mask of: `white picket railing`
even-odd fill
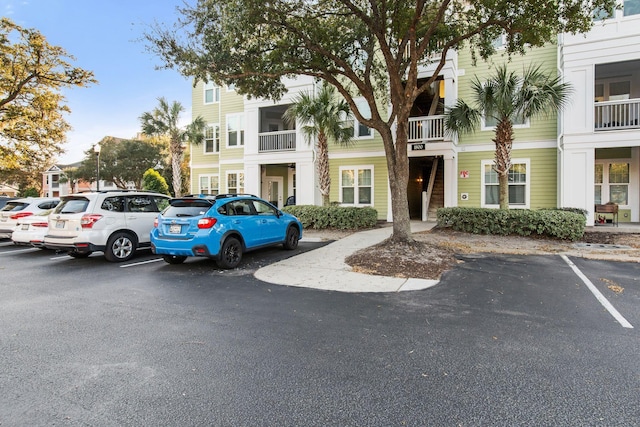
[[[432,115],[434,116],[415,117],[409,118],[408,139],[408,143],[423,142],[443,141],[445,136],[444,133],[444,115]]]
[[[632,100],[610,101],[599,102],[595,103],[594,116],[594,129],[598,131],[632,129],[640,128],[640,99],[630,99]]]
[[[259,152],[296,151],[296,130],[285,130],[287,131],[268,132],[259,134]]]

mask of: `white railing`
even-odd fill
[[[440,141],[444,140],[444,115],[433,115],[435,116],[413,117],[409,119],[408,138],[409,143],[421,142]]]
[[[285,130],[287,131],[268,132],[259,134],[259,152],[296,151],[296,130]]]
[[[597,102],[595,105],[594,116],[594,128],[596,131],[615,130],[640,128],[640,99],[632,99],[630,100]]]

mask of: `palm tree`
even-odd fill
[[[317,170],[319,178],[319,189],[323,199],[323,206],[329,205],[331,179],[330,178],[328,148],[328,141],[333,140],[336,144],[347,145],[352,141],[353,133],[353,127],[345,127],[344,123],[351,115],[348,104],[343,100],[336,100],[334,87],[325,84],[316,96],[304,93],[300,94],[286,111],[283,118],[289,123],[295,123],[296,119],[303,124],[302,131],[308,144],[317,138]]]
[[[164,97],[158,98],[159,104],[152,112],[145,112],[140,117],[143,134],[165,137],[169,140],[169,150],[171,159],[172,175],[172,183],[175,197],[182,197],[182,181],[181,162],[184,151],[183,143],[188,142],[197,145],[203,142],[204,136],[204,131],[206,124],[203,118],[199,116],[183,129],[179,127],[180,114],[186,110],[183,107],[179,102],[175,101],[169,104]]]
[[[494,143],[495,147],[495,158],[493,168],[499,179],[499,197],[500,209],[509,209],[508,190],[508,174],[511,167],[511,151],[514,138],[513,131],[513,120],[524,121],[536,116],[555,114],[565,106],[571,92],[571,86],[567,83],[562,83],[560,77],[552,77],[543,73],[539,67],[531,66],[523,72],[523,76],[518,76],[513,72],[507,72],[507,66],[498,66],[495,74],[483,82],[476,77],[472,84],[474,106],[470,106],[460,99],[446,112],[445,125],[450,133],[468,133],[478,128],[482,115],[487,120],[496,120]]]

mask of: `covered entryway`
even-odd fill
[[[407,191],[410,218],[413,220],[419,220],[436,221],[436,212],[438,208],[444,207],[444,165],[441,156],[426,156],[424,157],[413,157],[409,159],[409,181]]]

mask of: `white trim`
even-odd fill
[[[339,181],[338,185],[339,189],[339,203],[344,206],[367,207],[371,207],[375,206],[374,193],[375,195],[375,172],[374,165],[348,165],[339,167],[339,173],[338,177]],[[358,202],[359,198],[358,190],[359,188],[357,178],[358,180],[358,170],[371,170],[371,198],[370,203],[364,204]],[[354,203],[344,203],[342,195],[342,172],[345,170],[354,170]]]
[[[525,164],[526,170],[525,195],[525,204],[509,204],[509,209],[529,209],[530,207],[531,168],[530,159],[519,158],[521,159],[511,159],[511,165],[520,164]],[[486,166],[491,166],[494,164],[494,160],[482,160],[480,168],[481,186],[481,208],[499,208],[499,204],[485,204],[486,190],[485,175],[484,171]]]

